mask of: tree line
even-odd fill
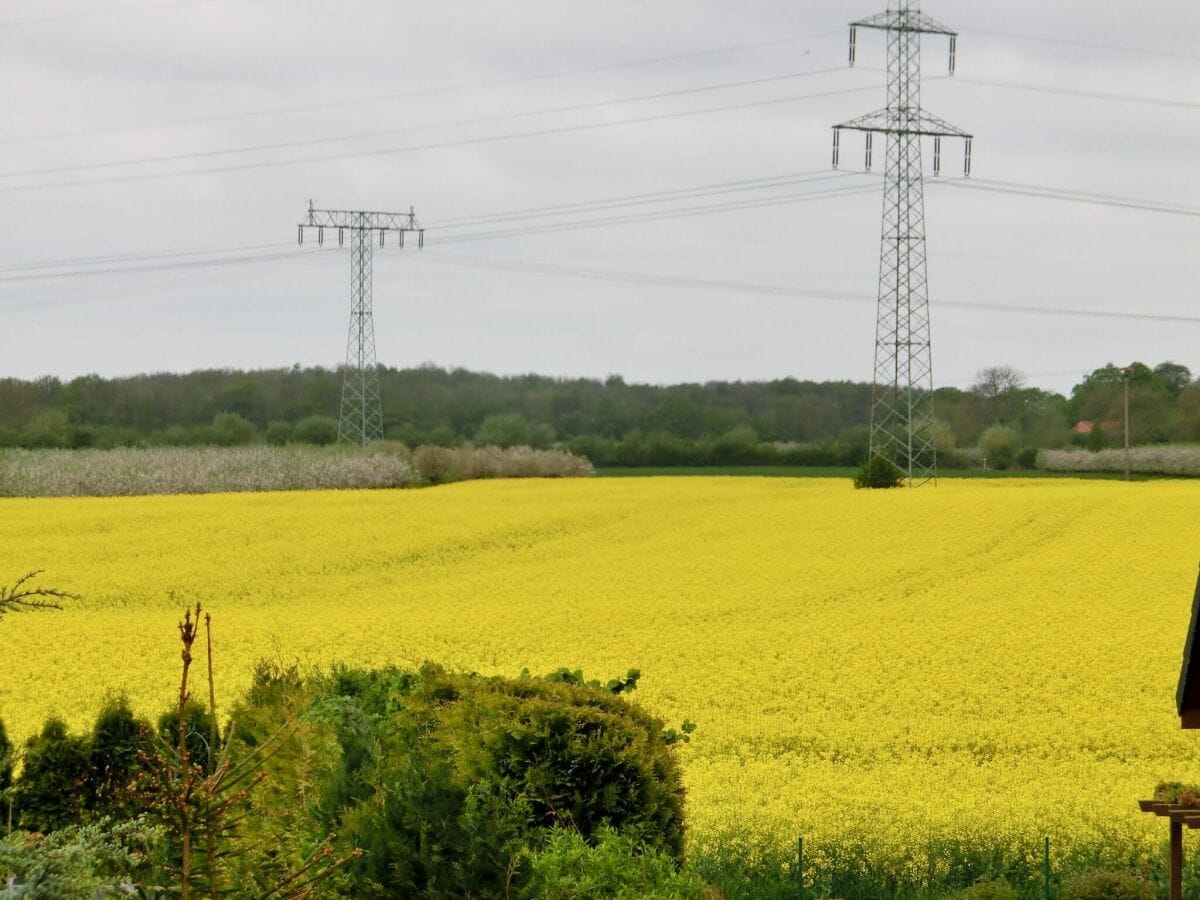
[[[686,465],[780,463],[831,465],[858,465],[866,451],[871,391],[868,383],[803,381],[790,378],[761,382],[707,382],[664,386],[628,383],[616,375],[604,379],[503,376],[428,365],[409,369],[380,368],[385,436],[409,445],[566,446],[602,465]],[[111,378],[89,375],[77,378],[0,379],[0,446],[65,448],[299,442],[321,444],[336,440],[342,377],[340,370],[295,366],[289,369],[200,371]],[[947,464],[1016,464],[1022,451],[1080,445],[1097,449],[1122,440],[1125,381],[1129,382],[1132,441],[1137,444],[1200,440],[1200,385],[1185,366],[1166,361],[1153,367],[1139,362],[1126,371],[1109,364],[1084,377],[1067,396],[1028,386],[1020,372],[1004,365],[984,369],[970,388],[940,388],[934,393],[939,452]]]

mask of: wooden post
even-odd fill
[[[1170,833],[1169,896],[1170,900],[1182,900],[1182,830],[1183,826],[1181,822],[1170,821]]]
[[[804,882],[804,865],[803,836],[799,836],[797,846],[797,893],[799,900],[806,900],[806,890]]]

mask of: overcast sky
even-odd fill
[[[309,0],[0,0],[0,227],[1,377],[339,363],[344,356],[349,303],[349,250],[296,243],[296,227],[310,198],[324,208],[406,210],[411,204],[429,231],[426,250],[375,249],[374,299],[379,361],[401,367],[429,363],[505,373],[605,376],[656,382],[781,378],[868,380],[872,365],[883,155],[862,175],[862,135],[844,134],[841,172],[830,173],[831,125],[883,106],[885,48],[879,32],[859,32],[857,68],[846,68],[847,22],[886,5],[807,0],[648,0],[407,3]],[[1146,4],[1052,0],[927,0],[921,8],[959,31],[957,77],[946,78],[946,40],[923,39],[924,108],[975,134],[972,182],[961,183],[961,146],[945,141],[942,179],[925,181],[935,382],[967,386],[982,365],[1016,365],[1037,385],[1063,391],[1104,362],[1177,360],[1200,374],[1200,177],[1200,6],[1193,0]],[[1013,185],[1126,198],[1177,212],[1072,202],[1013,192]],[[1030,308],[1195,317],[1195,321],[1031,313]],[[472,224],[470,219],[575,203],[552,214]]]

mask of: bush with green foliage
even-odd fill
[[[630,835],[605,826],[596,830],[591,844],[576,832],[564,828],[548,831],[541,846],[526,850],[524,856],[529,870],[528,879],[518,896],[523,900],[690,900],[702,900],[706,895],[705,884],[698,876],[680,869],[675,859],[663,852],[644,848]]]
[[[139,821],[114,824],[103,822],[67,827],[48,835],[15,832],[0,841],[0,896],[36,900],[61,900],[65,898],[102,898],[128,896],[164,896],[154,878],[164,851],[164,837],[160,831]]]
[[[300,420],[296,425],[292,434],[292,441],[322,446],[335,443],[338,438],[338,422],[331,417],[320,415],[310,415]]]
[[[994,880],[990,879],[978,882],[963,890],[955,895],[956,900],[1018,900],[1018,893],[1005,879],[999,878]]]
[[[148,749],[149,723],[136,717],[125,698],[121,697],[106,703],[99,714],[92,732],[89,749],[89,762],[84,801],[88,809],[97,815],[127,818],[136,814],[136,807],[129,795],[134,778],[140,769],[142,756]]]
[[[531,432],[529,424],[519,413],[506,413],[488,416],[481,423],[475,432],[473,440],[475,445],[480,447],[489,446],[504,448],[531,445]]]
[[[14,756],[13,749],[2,720],[0,720],[0,800],[3,800],[5,793],[12,785],[12,777],[14,766]]]
[[[890,460],[880,455],[874,454],[866,461],[854,478],[854,487],[861,489],[877,489],[894,488],[900,486],[904,479],[904,473]]]
[[[211,437],[212,443],[218,446],[238,446],[253,443],[257,435],[257,431],[252,423],[236,413],[218,413],[214,418],[211,430]]]
[[[89,755],[86,739],[69,735],[62,720],[52,718],[46,722],[40,734],[27,740],[25,749],[23,767],[16,784],[17,795],[16,802],[21,826],[37,832],[49,832],[79,822],[85,803],[85,788],[89,773]]]
[[[186,736],[188,753],[194,763],[201,766],[206,772],[211,771],[219,747],[214,745],[216,734],[213,719],[206,705],[194,699],[189,699],[185,708]],[[157,733],[168,745],[174,746],[177,741],[178,715],[177,711],[173,709],[160,714],[156,724]]]
[[[978,443],[978,449],[988,468],[1001,470],[1010,468],[1016,461],[1021,445],[1019,434],[1013,429],[1004,425],[993,425],[983,432]]]
[[[1017,466],[1022,469],[1031,470],[1036,468],[1039,451],[1037,447],[1025,447],[1017,454],[1016,459]]]
[[[264,437],[267,444],[273,446],[281,446],[285,445],[291,441],[293,436],[293,428],[290,423],[283,421],[274,421],[269,423],[266,429]]]
[[[272,760],[269,778],[254,796],[266,842],[311,842],[333,831],[342,849],[357,847],[366,851],[345,870],[355,896],[508,897],[528,876],[525,850],[540,845],[545,830],[562,826],[579,832],[586,841],[606,826],[620,830],[638,845],[678,859],[683,847],[683,788],[673,746],[682,736],[620,696],[636,686],[636,672],[604,688],[573,673],[511,679],[453,674],[428,663],[419,671],[341,669],[324,678],[304,680],[293,674],[260,670],[243,706],[234,711],[233,751],[260,746],[298,712],[301,725]]]
[[[1062,895],[1065,900],[1155,900],[1156,892],[1154,884],[1150,881],[1125,870],[1097,868],[1085,872],[1069,880],[1064,884]]]

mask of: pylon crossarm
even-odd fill
[[[300,228],[335,228],[358,229],[377,231],[392,231],[419,232],[424,230],[411,209],[406,213],[366,211],[332,210],[317,209],[310,207],[304,221],[300,223]]]
[[[942,24],[930,16],[919,11],[910,9],[906,10],[892,10],[869,16],[851,23],[851,28],[866,28],[957,36],[957,32]]]
[[[962,130],[938,117],[921,110],[900,110],[884,109],[872,112],[833,126],[836,131],[841,129],[890,134],[910,134],[939,137],[956,137],[968,140],[973,139],[973,135]]]

